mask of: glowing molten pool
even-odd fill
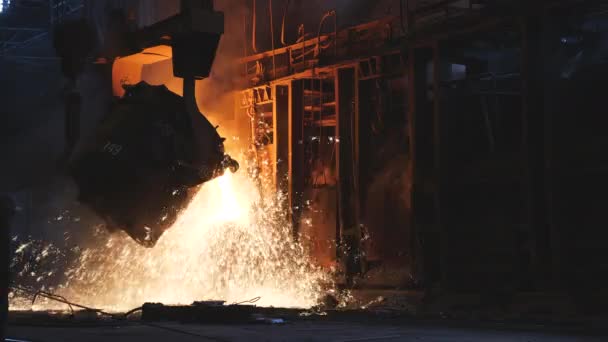
[[[256,305],[288,307],[309,307],[316,304],[329,283],[326,273],[311,265],[306,252],[292,237],[291,228],[285,223],[284,216],[276,205],[269,205],[266,198],[262,207],[259,193],[246,172],[227,174],[202,186],[174,226],[165,233],[154,249],[143,248],[121,233],[110,236],[102,234],[100,246],[82,251],[77,262],[64,272],[67,280],[60,286],[53,288],[54,292],[80,304],[112,311],[122,311],[140,306],[145,302],[161,302],[167,304],[187,304],[201,300],[224,300],[228,303],[240,302],[256,297],[262,297]],[[65,305],[41,300],[34,309],[65,309]],[[13,308],[23,308],[24,301],[13,298]]]

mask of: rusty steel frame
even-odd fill
[[[448,277],[449,257],[447,252],[449,241],[442,208],[445,204],[445,197],[443,186],[446,181],[443,150],[445,129],[441,105],[440,70],[442,42],[458,37],[479,33],[485,30],[518,29],[521,16],[507,17],[478,18],[454,30],[439,30],[433,33],[419,33],[402,42],[405,50],[380,51],[377,55],[406,52],[407,68],[402,70],[402,74],[408,77],[408,131],[410,139],[409,151],[411,162],[407,171],[409,176],[413,181],[413,188],[410,194],[412,206],[411,224],[414,236],[420,234],[419,226],[416,222],[417,195],[421,186],[421,178],[418,162],[419,156],[418,141],[417,104],[422,95],[417,93],[415,88],[421,72],[420,66],[416,64],[416,49],[427,49],[432,51],[431,61],[435,71],[432,81],[432,87],[435,94],[432,112],[433,159],[434,211],[437,218],[435,229],[439,235],[441,255],[439,280],[446,282]],[[360,56],[354,59],[338,61],[330,65],[308,67],[302,70],[268,80],[273,88],[286,86],[289,92],[289,149],[289,200],[291,208],[298,207],[297,193],[302,190],[297,180],[301,178],[298,171],[301,160],[296,155],[299,141],[304,135],[299,129],[302,123],[302,112],[296,108],[301,104],[300,87],[302,80],[323,76],[335,78],[336,110],[336,139],[343,136],[344,111],[340,104],[345,100],[340,97],[342,91],[339,79],[340,71],[353,67],[356,73],[353,82],[355,82],[354,99],[356,103],[358,97],[357,84],[359,82],[358,63],[367,58]],[[283,54],[290,54],[293,49],[301,49],[304,54],[305,48],[331,40],[331,35],[320,35],[318,42],[316,37],[296,44],[241,58],[238,62],[244,64],[261,61],[266,58]],[[415,30],[415,20],[438,9],[438,6],[444,6],[456,2],[452,0],[442,2],[427,8],[407,9],[407,25],[411,30]],[[358,133],[353,137],[353,182],[357,183]],[[529,113],[536,104],[530,100],[531,87],[523,89],[525,113]],[[389,17],[381,20],[357,26],[356,29],[364,28],[368,29],[383,23],[391,23],[398,17]],[[545,1],[539,12],[542,16],[544,9],[565,4],[568,1]],[[336,161],[337,174],[342,175],[347,167],[339,156]],[[546,215],[539,212],[532,214],[535,209],[529,209],[535,222],[540,223]],[[340,244],[345,236],[344,228],[341,223],[337,239]],[[355,220],[358,220],[358,200],[352,210]],[[355,127],[359,127],[359,117],[355,111],[353,118]],[[343,146],[347,144],[342,140],[337,154],[344,154]],[[528,162],[528,178],[532,177],[532,165]],[[344,212],[344,202],[340,200],[338,210]],[[275,142],[281,141],[275,125]],[[340,213],[340,221],[344,223],[345,215]],[[542,199],[538,198],[536,207],[541,206]],[[530,47],[530,41],[525,41],[524,46]],[[276,125],[276,104],[274,108]],[[527,119],[530,114],[522,114]],[[289,70],[293,68],[290,61]],[[471,12],[471,18],[476,16]],[[522,27],[523,32],[528,29]],[[338,38],[342,31],[337,33]]]

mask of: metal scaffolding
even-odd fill
[[[15,59],[19,50],[39,43],[48,38],[54,25],[68,17],[76,15],[84,8],[84,0],[40,0],[36,1],[4,0],[0,0],[4,12],[0,19],[0,58],[8,58]],[[25,56],[30,58],[16,58],[24,61],[39,60],[47,60],[42,56]],[[10,7],[10,11],[6,11]]]

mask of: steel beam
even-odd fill
[[[351,283],[355,275],[360,273],[361,269],[360,241],[361,233],[358,221],[359,216],[358,207],[357,157],[358,149],[357,145],[358,97],[358,83],[356,66],[337,69],[336,77],[336,91],[337,133],[339,140],[337,152],[338,168],[338,183],[339,221],[341,241],[341,253],[347,276],[347,283]]]
[[[447,170],[447,166],[443,162],[443,148],[445,132],[445,124],[442,116],[441,99],[441,84],[442,80],[441,69],[441,57],[440,42],[437,40],[433,46],[433,55],[432,59],[433,71],[432,85],[433,93],[433,162],[434,204],[435,226],[439,235],[439,264],[440,280],[442,284],[446,285],[448,281],[448,256],[449,258],[448,249],[450,245],[447,229],[447,223],[444,218],[443,211],[444,197],[445,199],[444,187]]]
[[[427,73],[427,66],[430,62],[433,70],[439,66],[439,57],[436,44],[432,44],[430,48],[410,48],[409,57],[408,89],[409,93],[409,108],[408,121],[410,137],[410,178],[412,183],[411,194],[412,212],[410,224],[415,235],[414,240],[420,241],[422,262],[417,264],[422,268],[426,285],[431,286],[442,279],[441,265],[444,258],[441,251],[442,239],[439,225],[442,221],[438,219],[440,202],[439,193],[439,181],[440,135],[439,104],[435,101],[439,92],[438,72],[434,72],[430,79]],[[429,96],[429,84],[433,93],[432,99]]]
[[[300,231],[300,221],[303,210],[303,203],[302,203],[304,188],[304,170],[305,166],[304,143],[304,80],[296,80],[291,83],[290,99],[289,132],[289,202],[291,211],[294,237],[298,238]]]
[[[521,26],[522,34],[522,99],[523,139],[522,144],[526,162],[525,166],[527,195],[528,221],[531,226],[533,267],[537,286],[545,288],[549,285],[551,264],[550,246],[551,236],[547,218],[547,212],[545,174],[546,155],[545,146],[545,125],[543,79],[542,36],[543,22],[540,10],[523,17]]]
[[[290,153],[289,146],[290,128],[289,124],[290,106],[290,85],[275,85],[274,117],[273,120],[274,133],[275,159],[276,163],[275,178],[276,189],[283,194],[289,194]],[[284,203],[285,209],[287,209],[287,203]]]

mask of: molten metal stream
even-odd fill
[[[163,235],[154,249],[143,248],[121,233],[104,237],[98,247],[83,250],[75,264],[64,271],[67,280],[61,285],[54,288],[54,292],[80,304],[110,311],[124,311],[141,305],[145,302],[161,302],[167,304],[187,304],[201,300],[224,300],[230,303],[243,301],[258,296],[262,297],[256,305],[283,307],[310,307],[316,304],[330,284],[329,276],[318,268],[313,266],[304,248],[293,240],[290,226],[286,223],[278,206],[265,203],[266,207],[259,208],[260,195],[251,179],[245,172],[229,174],[203,185],[174,226]],[[40,300],[33,310],[66,309],[66,305]],[[31,304],[26,298],[15,295],[12,301],[12,309],[31,309]]]

